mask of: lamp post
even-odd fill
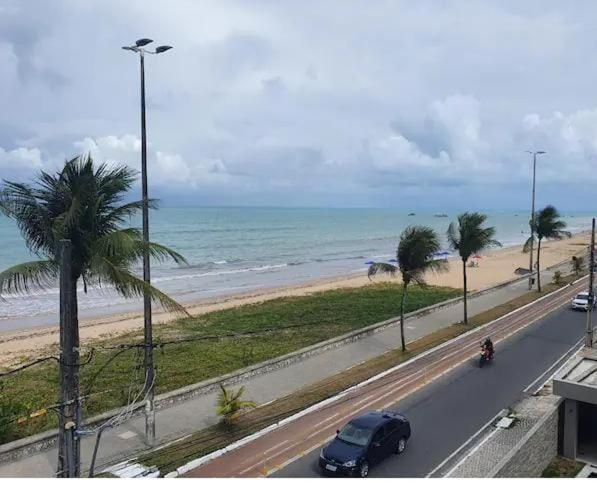
[[[536,173],[536,163],[538,155],[546,154],[546,151],[525,151],[528,153],[533,155],[533,171],[532,194],[532,206],[530,226],[531,230],[530,245],[530,252],[529,269],[530,273],[529,280],[529,285],[528,287],[531,291],[533,284],[533,256],[534,234],[535,212],[535,195]]]
[[[134,45],[121,47],[125,50],[131,51],[139,54],[140,62],[140,87],[141,109],[141,166],[142,188],[142,223],[143,241],[149,243],[148,194],[147,161],[146,126],[145,103],[145,79],[144,62],[145,54],[159,54],[171,49],[171,46],[159,46],[153,52],[144,47],[153,42],[151,39],[144,38],[136,41]],[[145,382],[144,391],[146,399],[145,417],[146,421],[146,441],[148,445],[153,445],[155,440],[154,384],[153,340],[152,335],[152,315],[151,298],[149,293],[144,293],[144,354]],[[149,252],[145,250],[143,256],[143,279],[145,283],[151,284]]]

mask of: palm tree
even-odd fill
[[[231,425],[244,409],[253,408],[258,405],[253,401],[241,399],[245,390],[245,386],[240,387],[235,393],[233,390],[228,390],[220,383],[220,392],[217,397],[216,410],[217,414],[222,417],[222,423],[227,426]]]
[[[572,256],[571,262],[572,270],[575,275],[575,276],[579,277],[582,272],[584,271],[585,267],[585,258],[582,256]]]
[[[370,266],[368,273],[369,278],[378,273],[387,273],[394,276],[399,272],[402,278],[402,292],[400,306],[400,330],[402,351],[406,350],[404,331],[404,307],[408,286],[412,281],[421,286],[425,286],[424,274],[428,271],[434,271],[438,272],[447,270],[447,264],[445,260],[434,260],[433,256],[440,248],[439,238],[435,231],[429,227],[419,226],[412,226],[406,228],[401,234],[397,251],[398,266],[387,263],[375,263]]]
[[[541,244],[543,239],[554,239],[558,240],[565,237],[569,238],[572,236],[570,232],[564,230],[566,227],[566,223],[560,219],[560,214],[554,206],[549,205],[535,213],[534,230],[538,241],[537,248],[537,259],[536,264],[537,272],[538,292],[541,292],[540,267],[540,258]],[[530,249],[532,240],[530,237],[526,242],[523,248],[523,252],[527,253]]]
[[[495,246],[502,246],[499,242],[493,238],[495,234],[495,227],[482,227],[488,217],[483,214],[474,212],[470,213],[466,212],[458,216],[458,226],[451,222],[447,231],[447,238],[451,247],[458,252],[463,264],[463,292],[464,314],[464,324],[468,324],[467,303],[467,276],[466,265],[470,257],[474,254]]]
[[[54,175],[41,171],[35,185],[5,181],[0,194],[0,212],[15,220],[31,252],[42,259],[16,265],[0,273],[0,294],[12,292],[28,292],[34,288],[48,288],[58,279],[60,262],[59,243],[60,239],[70,239],[72,244],[72,265],[71,278],[73,283],[72,298],[68,303],[77,317],[77,284],[81,279],[85,293],[90,283],[109,284],[124,297],[140,296],[148,292],[153,300],[169,310],[185,312],[184,308],[171,298],[135,275],[130,269],[141,261],[146,249],[154,259],[171,259],[178,263],[187,263],[180,254],[162,245],[152,242],[145,244],[138,229],[122,227],[123,222],[141,209],[142,201],[122,203],[122,198],[131,187],[135,179],[135,173],[128,167],[109,167],[105,163],[95,167],[91,156],[79,156],[66,162],[62,170]],[[153,200],[150,206],[155,207]]]

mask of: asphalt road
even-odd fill
[[[391,456],[382,463],[371,469],[370,477],[423,477],[431,471],[501,410],[511,405],[521,397],[525,389],[577,343],[583,337],[587,314],[572,311],[565,307],[554,312],[496,345],[496,358],[480,370],[476,357],[390,407],[405,414],[411,422],[413,433],[406,451],[401,456]],[[269,476],[275,477],[320,477],[317,462],[320,449],[318,448]]]

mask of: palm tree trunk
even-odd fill
[[[58,470],[61,477],[78,477],[80,469],[80,452],[79,439],[74,437],[74,430],[80,429],[78,425],[80,421],[79,380],[79,338],[78,315],[77,286],[77,277],[66,275],[70,270],[70,246],[68,252],[69,262],[62,262],[66,267],[61,269],[60,308],[61,315],[60,338],[60,390],[59,401],[64,404],[59,414],[60,429],[59,446],[59,459]],[[67,423],[74,423],[74,429],[65,430]]]
[[[404,306],[407,290],[407,284],[403,282],[403,287],[402,292],[400,308],[400,327],[401,343],[402,351],[406,350],[405,338],[404,333]]]
[[[467,280],[466,261],[467,260],[463,259],[463,293],[464,315],[464,324],[468,324],[467,303]]]
[[[540,269],[540,258],[541,242],[541,238],[538,239],[537,254],[537,262],[536,260],[537,268],[537,274],[538,292],[541,292],[541,288]]]

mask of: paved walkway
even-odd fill
[[[245,382],[247,398],[263,403],[276,399],[361,362],[370,359],[398,346],[400,342],[399,326],[394,326],[370,336],[312,357],[284,368],[255,377]],[[199,430],[216,422],[215,409],[216,393],[210,393],[156,411],[156,436],[159,443],[164,443]],[[121,461],[129,455],[145,448],[143,440],[144,428],[144,418],[142,414],[117,427],[104,431],[98,454],[97,467],[101,468]],[[0,466],[0,477],[52,477],[56,471],[57,449],[52,448]],[[413,340],[462,320],[462,302],[407,322],[405,326],[407,340]],[[527,292],[528,282],[523,280],[469,300],[469,317],[509,301]],[[82,471],[86,474],[92,455],[95,437],[83,438],[81,443]],[[541,273],[544,281],[550,281],[554,270],[547,270]]]

